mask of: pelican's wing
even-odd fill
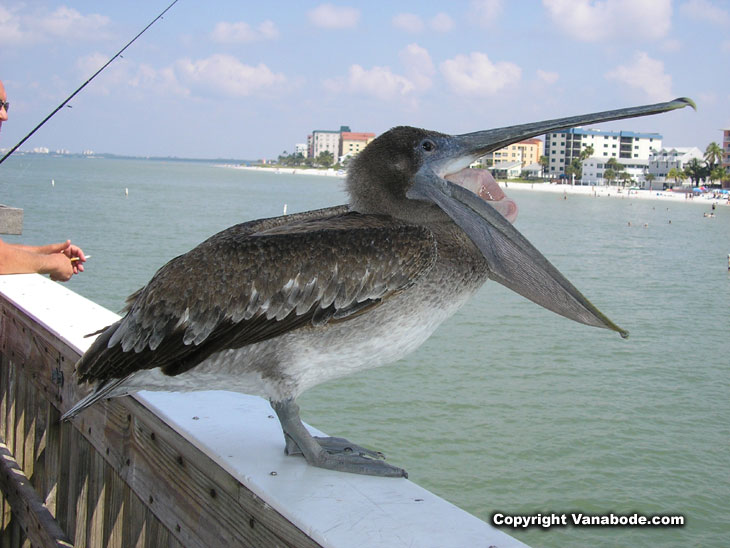
[[[344,321],[409,286],[432,267],[436,257],[436,244],[429,229],[398,222],[386,217],[348,213],[329,217],[280,222],[262,222],[253,231],[250,223],[233,227],[215,235],[191,251],[172,260],[160,269],[146,286],[136,293],[125,317],[101,334],[76,367],[80,381],[107,381],[125,377],[138,370],[159,367],[167,374],[174,375],[190,369],[215,352],[229,348],[237,348],[283,334],[306,325],[318,325],[333,321]]]

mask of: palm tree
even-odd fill
[[[582,149],[580,153],[579,158],[581,162],[590,157],[595,153],[594,149],[592,145],[589,145]]]
[[[709,174],[710,184],[712,185],[713,181],[721,182],[726,173],[725,169],[721,165],[717,165],[712,168]]]
[[[582,166],[581,162],[578,158],[574,158],[569,165],[565,168],[565,172],[566,176],[573,178],[580,181],[582,177]]]
[[[316,163],[325,168],[331,167],[334,163],[334,154],[330,151],[323,151],[318,155],[316,159]]]
[[[725,172],[725,173],[721,179],[722,188],[726,188],[724,189],[730,188],[730,172]]]
[[[721,164],[724,156],[722,147],[716,142],[711,142],[707,147],[704,154],[704,158],[709,168],[711,172],[715,166]]]
[[[680,184],[681,180],[684,176],[683,172],[676,168],[674,167],[669,170],[667,177],[674,179],[676,185]]]
[[[645,181],[647,182],[649,186],[649,190],[653,190],[652,182],[657,178],[651,173],[646,173],[644,176]]]
[[[630,174],[626,172],[623,172],[619,173],[619,178],[621,181],[623,187],[624,187],[632,181],[632,178]]]
[[[604,178],[607,178],[605,174],[610,170],[613,175],[612,179],[618,177],[618,172],[622,171],[624,168],[623,164],[619,163],[615,157],[611,157],[605,164],[606,170],[604,173]],[[610,186],[610,181],[609,184]]]
[[[544,179],[549,166],[549,159],[545,156],[544,155],[539,158],[539,164],[541,165],[542,169],[542,176]]]
[[[699,159],[693,157],[687,164],[684,171],[685,175],[691,179],[695,186],[699,186],[701,180],[708,176],[708,172],[707,167],[702,165]]]
[[[611,168],[606,168],[603,174],[603,178],[608,181],[609,186],[610,186],[612,181],[616,178],[616,174],[615,170]]]

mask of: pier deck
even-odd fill
[[[95,546],[168,546],[172,547],[271,546],[465,547],[470,546],[514,548],[527,546],[408,480],[370,477],[321,470],[308,466],[303,459],[285,456],[280,426],[265,399],[229,392],[147,393],[97,403],[71,422],[61,424],[58,419],[82,394],[73,377],[74,363],[94,339],[83,337],[118,319],[114,313],[39,275],[0,276],[0,435],[7,447],[3,473],[17,460],[17,466],[0,485],[7,494],[0,503],[0,546]]]

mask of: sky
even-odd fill
[[[687,95],[697,102],[698,112],[686,109],[654,117],[600,124],[599,129],[661,133],[666,146],[696,146],[704,150],[711,141],[722,141],[721,129],[730,127],[730,4],[725,0],[530,0],[316,2],[300,1],[245,2],[228,0],[180,1],[71,101],[22,146],[142,156],[259,159],[290,152],[315,129],[334,130],[345,124],[353,131],[381,133],[396,125],[413,125],[452,134],[656,102]],[[11,103],[10,118],[0,130],[0,149],[13,146],[167,6],[170,0],[83,1],[5,0],[0,5],[0,75]]]

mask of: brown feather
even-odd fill
[[[260,342],[303,327],[343,321],[360,314],[414,283],[433,266],[436,256],[435,240],[429,229],[404,223],[385,216],[345,213],[343,208],[331,208],[315,212],[241,224],[220,232],[189,252],[173,259],[160,269],[146,286],[134,294],[124,318],[109,328],[83,357],[76,368],[81,381],[103,381],[125,377],[138,370],[159,367],[167,374],[176,375],[192,368],[216,352]]]

